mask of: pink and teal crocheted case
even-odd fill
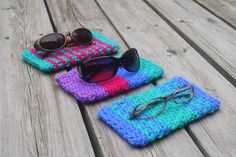
[[[23,51],[22,56],[22,57],[26,62],[39,69],[43,71],[48,72],[58,71],[67,67],[70,67],[86,60],[92,58],[105,55],[109,55],[118,51],[119,47],[119,45],[115,42],[105,37],[98,32],[92,32],[93,38],[94,39],[92,45],[86,46],[81,46],[65,47],[59,50],[55,51],[51,53],[46,57],[44,58],[42,57],[45,52],[41,51],[37,51],[32,47]]]
[[[61,88],[75,97],[78,101],[83,102],[93,102],[99,100],[101,100],[107,97],[113,96],[119,93],[127,91],[141,86],[144,84],[146,84],[152,80],[160,78],[163,74],[163,69],[157,65],[143,58],[140,58],[140,68],[138,72],[130,72],[126,71],[123,67],[119,67],[118,71],[116,76],[110,80],[105,81],[100,83],[88,83],[80,79],[79,76],[78,72],[76,68],[72,70],[65,74],[57,75],[56,77],[56,81]]]
[[[168,102],[165,110],[159,115],[153,118],[149,119],[129,119],[131,111],[139,104],[146,101],[150,100],[154,98],[165,96],[171,93],[177,89],[189,84],[190,83],[183,78],[179,77],[176,77],[170,80],[169,80],[162,84],[158,85],[151,89],[143,93],[137,94],[133,96],[130,96],[124,99],[115,101],[112,105],[106,106],[97,112],[97,116],[112,128],[122,137],[126,140],[132,145],[141,147],[145,146],[154,141],[163,137],[179,128],[181,128],[189,123],[194,121],[214,112],[219,109],[220,103],[218,100],[210,96],[195,85],[191,83],[193,86],[195,94],[193,98],[190,102],[183,104],[176,104],[172,101]],[[162,107],[157,105],[142,114],[151,114],[155,113]]]

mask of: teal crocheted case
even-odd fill
[[[214,112],[219,109],[220,103],[218,100],[210,96],[195,85],[187,81],[183,78],[179,77],[174,78],[163,83],[143,93],[134,95],[121,100],[115,101],[112,105],[106,106],[100,110],[97,114],[98,118],[102,120],[122,136],[126,140],[132,145],[142,147],[154,141],[163,137],[179,128],[181,128],[187,124],[203,117],[209,114]],[[177,89],[187,85],[191,84],[195,93],[191,101],[184,104],[176,104],[172,101],[168,101],[166,108],[161,114],[153,118],[149,119],[130,119],[130,114],[133,109],[139,104],[146,101],[150,100],[154,98],[161,97],[168,95]],[[154,113],[158,110],[158,104],[154,107],[143,113],[144,114],[150,114]]]
[[[78,45],[70,47],[65,47],[63,48],[50,53],[47,57],[43,58],[44,51],[37,51],[32,47],[27,49],[23,51],[22,56],[22,57],[26,62],[39,69],[45,72],[51,72],[58,71],[65,68],[70,67],[89,59],[97,57],[106,55],[110,55],[118,51],[119,47],[119,45],[115,42],[99,33],[100,32],[92,32],[93,37],[93,41],[91,45],[85,46]]]

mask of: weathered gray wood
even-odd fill
[[[113,156],[133,156],[137,157],[142,156],[202,156],[201,152],[198,149],[192,140],[184,129],[182,129],[175,134],[173,134],[166,138],[148,147],[143,149],[139,149],[131,147],[123,140],[111,129],[98,120],[96,116],[96,112],[103,106],[111,103],[116,100],[120,98],[125,97],[125,95],[121,95],[107,100],[105,100],[99,103],[88,105],[84,104],[80,104],[84,115],[84,117],[87,121],[87,126],[90,130],[89,131],[90,135],[93,139],[93,144],[96,150],[97,155],[103,155],[108,157]],[[117,41],[121,46],[123,52],[127,47],[101,11],[93,0],[72,0],[68,1],[60,0],[47,0],[55,24],[59,31],[72,30],[75,28],[82,26],[89,28],[93,30],[97,30],[102,31],[103,34]],[[132,94],[143,91],[148,88],[154,87],[149,84],[149,85],[138,90],[128,93],[132,95]],[[140,55],[144,55],[140,48]],[[128,43],[132,47],[135,45]],[[150,56],[147,58],[152,59]]]
[[[171,22],[176,30],[192,45],[197,49],[199,53],[203,54],[205,58],[211,62],[230,82],[236,86],[236,55],[235,51],[236,47],[235,43],[236,41],[236,31],[231,27],[215,16],[203,8],[193,1],[185,0],[174,0],[176,1],[169,0],[165,1],[157,0],[147,0],[156,8],[155,10]]]
[[[214,14],[233,27],[236,28],[236,1],[234,0],[194,0],[197,2],[202,6],[207,9]]]
[[[0,104],[0,145],[1,149],[0,154],[1,157],[8,157],[20,156],[24,157],[41,156],[94,156],[94,154],[82,119],[80,111],[75,101],[70,97],[61,91],[54,83],[54,75],[47,75],[31,67],[22,61],[20,56],[22,51],[27,47],[31,45],[33,40],[42,33],[52,32],[52,28],[44,5],[43,1],[39,0],[29,1],[25,0],[13,1],[15,0],[0,1],[0,18],[1,22],[0,29],[0,47],[1,51],[0,56]]]
[[[167,79],[180,74],[190,81],[194,82],[210,94],[219,98],[222,104],[220,109],[217,113],[191,125],[190,124],[190,129],[195,136],[199,145],[205,149],[206,153],[205,155],[209,154],[211,156],[235,156],[236,152],[236,124],[233,122],[236,117],[236,104],[235,100],[236,96],[236,90],[231,83],[230,83],[221,75],[217,71],[174,31],[149,7],[140,0],[131,0],[127,1],[123,0],[98,0],[98,2],[116,28],[127,42],[134,47],[138,48],[139,51],[148,58],[160,64],[165,70],[165,75]],[[172,16],[180,14],[173,9],[174,8],[168,7],[170,14],[172,11]],[[165,2],[159,1],[164,7],[164,3],[171,4],[171,2],[166,0]],[[186,10],[186,6],[179,2],[180,6]],[[206,29],[206,25],[202,25],[202,30]],[[189,12],[195,9],[193,8],[188,8]],[[223,39],[226,34],[220,34]],[[184,13],[183,17],[189,16]],[[194,18],[200,17],[199,15]],[[222,29],[223,32],[226,29]],[[231,32],[233,35],[234,31]]]

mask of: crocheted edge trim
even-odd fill
[[[149,79],[147,83],[152,81],[153,80],[157,79],[162,78],[164,73],[164,69],[160,66],[157,64],[156,64],[153,62],[143,57],[141,57],[139,58],[145,61],[150,63],[148,64],[152,64],[154,67],[155,65],[157,70],[155,71],[158,71],[159,75],[158,76],[153,78],[149,76],[151,75],[143,71],[139,71],[143,74],[146,75]]]
[[[32,52],[28,50],[24,50],[21,56],[23,59],[24,60],[31,65],[45,72],[50,72],[54,69],[54,65],[53,65],[50,63],[46,61],[41,59],[37,56],[32,53],[30,53]],[[33,58],[35,59],[30,59]]]

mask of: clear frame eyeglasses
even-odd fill
[[[170,100],[177,104],[184,104],[190,101],[191,101],[194,96],[194,89],[192,85],[190,84],[185,86],[184,86],[176,90],[172,93],[166,96],[162,97],[154,98],[147,102],[141,103],[134,108],[130,114],[130,119],[148,119],[153,118],[159,115],[163,112],[165,111],[167,104],[168,101]],[[141,116],[140,114],[147,110],[156,106],[158,105],[162,105],[158,111],[155,114],[146,116]]]

